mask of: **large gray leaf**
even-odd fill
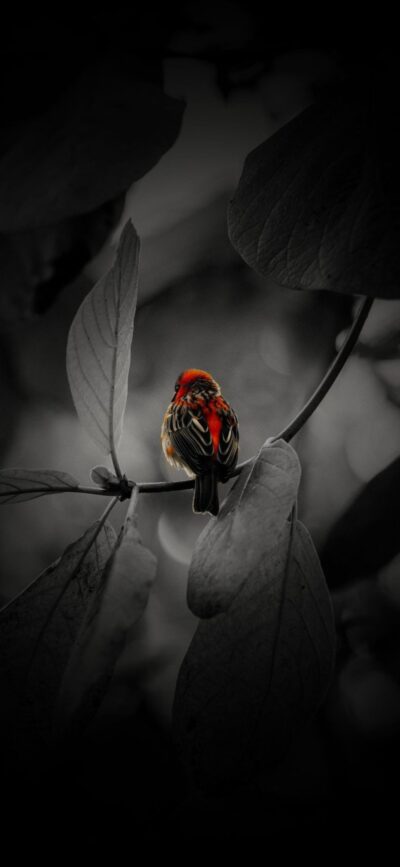
[[[0,158],[0,231],[10,232],[46,226],[76,215],[89,212],[127,190],[130,185],[153,167],[174,142],[179,131],[184,104],[164,94],[160,88],[137,77],[130,64],[114,62],[96,65],[82,73],[68,91],[45,113],[31,120],[12,147]]]
[[[5,737],[14,741],[19,749],[29,754],[51,740],[54,709],[64,670],[86,611],[103,578],[104,569],[115,544],[115,533],[111,525],[105,525],[98,531],[101,524],[97,521],[76,541],[67,548],[60,559],[43,572],[30,586],[0,611],[1,651],[0,655],[1,725]]]
[[[106,453],[112,452],[118,444],[122,433],[124,413],[126,405],[132,338],[138,291],[138,269],[140,242],[132,223],[128,221],[122,233],[113,267],[95,286],[86,297],[78,310],[70,328],[67,347],[67,373],[72,394],[80,420],[87,431]]]
[[[249,574],[256,569],[266,550],[272,550],[275,545],[279,545],[281,531],[295,503],[301,470],[296,452],[281,439],[272,446],[264,445],[252,467],[244,469],[221,510],[217,520],[210,521],[199,536],[190,565],[188,587],[188,604],[195,615],[202,618],[210,617],[228,609]],[[242,516],[244,506],[246,510],[245,521]]]
[[[40,469],[7,468],[0,471],[0,504],[12,502],[20,502],[53,493],[76,490],[79,483],[70,474],[56,470]]]
[[[400,292],[400,262],[398,254],[398,241],[400,225],[399,126],[389,98],[379,91],[370,91],[366,80],[364,90],[347,85],[327,101],[310,107],[252,152],[247,158],[239,184],[229,208],[228,221],[231,241],[248,264],[287,288],[320,289],[385,297],[398,297]]]
[[[191,575],[192,597],[209,618],[200,622],[179,674],[174,705],[174,729],[183,760],[198,787],[211,791],[262,780],[268,769],[284,756],[297,732],[316,711],[327,691],[334,663],[334,626],[329,594],[312,540],[302,524],[294,519],[294,507],[299,476],[298,462],[292,448],[282,441],[262,449],[253,469],[245,483],[240,479],[218,519],[212,522],[208,537],[212,534],[214,548],[202,558],[197,551],[195,557],[196,566]],[[204,567],[204,596],[201,592],[201,563]],[[219,522],[221,526],[221,542],[217,539]]]
[[[7,73],[7,95],[12,112],[11,120],[4,102],[0,135],[0,327],[46,310],[64,287],[76,279],[85,265],[103,246],[120,217],[126,192],[132,184],[150,170],[173,144],[179,132],[184,104],[164,94],[160,86],[146,79],[151,75],[157,81],[158,60],[149,66],[132,62],[132,55],[113,39],[115,54],[109,40],[112,55],[91,35],[92,46],[78,57],[75,50],[77,45],[74,33],[74,69],[68,69],[55,48],[52,63],[47,49],[40,48],[44,33],[40,26],[39,39],[34,39],[27,53],[18,37],[19,57],[12,47],[9,57],[2,57]],[[9,84],[17,80],[22,88],[13,101]],[[91,61],[99,53],[101,61]]]
[[[113,672],[117,660],[123,648],[127,631],[140,617],[145,609],[156,572],[156,558],[143,544],[138,531],[135,510],[138,492],[133,489],[126,519],[112,556],[108,562],[104,577],[88,607],[67,666],[65,670],[58,701],[57,722],[58,735],[79,731],[91,717],[101,701]]]

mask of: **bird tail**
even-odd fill
[[[193,511],[196,513],[204,513],[208,512],[213,515],[218,515],[219,509],[218,490],[217,486],[218,480],[216,470],[211,470],[195,477],[195,484],[193,502]]]

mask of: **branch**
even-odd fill
[[[352,351],[357,341],[364,324],[367,318],[373,303],[373,298],[368,297],[364,299],[347,337],[324,377],[303,408],[287,426],[283,429],[281,433],[273,437],[273,441],[284,439],[287,443],[296,435],[321,402],[329,390],[339,374]]]
[[[336,379],[357,342],[359,336],[373,303],[373,298],[367,297],[362,303],[348,335],[324,377],[305,405],[290,423],[278,434],[272,438],[271,443],[283,438],[287,443],[297,434],[321,402]],[[138,483],[139,492],[147,493],[166,492],[168,491],[188,489],[194,487],[194,480],[172,483],[167,482],[143,483]],[[229,475],[229,479],[241,474],[242,469],[252,464],[255,459],[255,456],[237,465]]]
[[[368,297],[364,299],[347,337],[322,380],[307,402],[291,422],[278,434],[270,439],[271,443],[281,439],[289,442],[300,430],[321,402],[338,376],[356,343],[373,303],[373,299]],[[125,478],[121,473],[115,454],[113,460],[115,469],[120,478],[120,484],[113,484],[108,487],[92,487],[80,485],[66,489],[44,488],[42,493],[64,493],[75,492],[114,497],[122,501],[130,498],[132,488],[136,484],[137,493],[158,493],[191,489],[194,485],[194,479],[175,482],[142,482],[136,483]],[[244,468],[252,464],[257,456],[254,456],[237,465],[229,474],[229,479],[238,476]],[[38,493],[40,489],[36,488],[34,493]]]

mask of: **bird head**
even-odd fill
[[[175,386],[175,393],[172,400],[179,400],[183,398],[208,398],[214,396],[220,395],[221,392],[218,384],[208,372],[198,369],[189,369],[182,372],[177,379]]]

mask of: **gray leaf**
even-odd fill
[[[10,232],[47,226],[78,214],[85,214],[126,191],[132,183],[151,169],[174,142],[179,132],[184,103],[165,95],[159,87],[136,76],[132,71],[132,64],[117,63],[113,60],[88,68],[47,112],[25,124],[17,141],[0,160],[0,231]]]
[[[110,453],[118,444],[122,433],[124,413],[126,405],[132,338],[138,291],[138,267],[140,242],[132,223],[128,221],[121,236],[114,265],[85,298],[72,323],[68,337],[67,352],[67,374],[76,409],[81,422],[89,434],[106,453]]]
[[[279,535],[284,527],[296,500],[301,470],[296,452],[281,439],[272,445],[264,445],[253,465],[243,471],[222,508],[217,519],[209,522],[198,538],[189,571],[188,592],[188,606],[197,617],[206,618],[227,610],[249,574],[256,569],[266,550],[272,550],[279,542]],[[246,519],[242,519],[245,511]]]
[[[123,648],[127,631],[140,617],[145,609],[156,572],[156,558],[143,544],[138,531],[135,513],[137,493],[134,488],[126,519],[112,556],[108,563],[104,577],[88,607],[67,666],[65,670],[58,701],[56,725],[58,736],[81,729],[91,717],[101,701],[111,677],[117,660]]]
[[[24,591],[0,611],[1,639],[0,680],[3,702],[1,708],[1,727],[7,740],[12,739],[25,754],[33,753],[51,740],[54,708],[62,677],[74,642],[90,602],[103,578],[104,568],[115,544],[115,533],[111,525],[104,525],[99,532],[98,520],[76,541],[67,548],[60,559],[47,569]]]
[[[117,476],[113,473],[106,467],[102,465],[98,465],[93,467],[90,473],[90,477],[95,484],[101,487],[107,488],[114,485],[119,485],[119,480]]]
[[[319,289],[384,297],[399,297],[400,269],[398,253],[400,182],[398,165],[399,131],[388,96],[370,92],[365,81],[363,92],[348,85],[328,101],[310,107],[252,152],[247,158],[239,184],[229,208],[228,221],[231,241],[247,263],[261,274],[270,276],[284,287],[296,289]]]
[[[57,470],[41,469],[7,468],[0,471],[0,504],[12,502],[20,502],[28,500],[48,494],[76,489],[78,485],[78,481],[68,474]]]
[[[203,600],[200,593],[200,559],[198,555],[196,570],[197,600],[210,618],[200,622],[181,668],[174,703],[174,729],[183,761],[198,787],[212,792],[255,781],[261,783],[269,768],[285,756],[297,731],[312,717],[326,694],[334,663],[334,626],[329,594],[312,540],[302,524],[294,519],[294,507],[299,477],[298,463],[290,446],[281,441],[263,449],[247,481],[233,492],[233,509],[228,499],[221,517],[221,531],[227,548],[233,544],[233,552],[228,554],[231,571],[227,570],[217,536],[213,537],[217,550],[204,557],[206,582]],[[207,608],[205,595],[210,591],[211,605]],[[212,575],[217,586],[215,594],[211,584]]]

